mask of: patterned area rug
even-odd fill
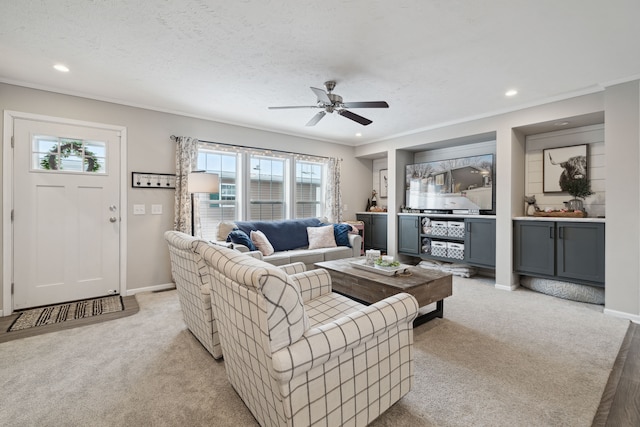
[[[25,310],[18,316],[9,328],[7,332],[22,330],[38,326],[49,325],[62,322],[69,320],[91,317],[124,310],[124,307],[121,296],[112,296],[78,301],[69,303],[38,308]]]

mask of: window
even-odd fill
[[[45,171],[56,173],[57,172],[95,173],[106,174],[106,143],[99,141],[92,141],[46,136],[34,136],[32,143],[32,170]]]
[[[248,219],[253,220],[280,220],[286,218],[286,201],[285,197],[287,184],[285,177],[285,171],[288,165],[288,160],[274,157],[254,156],[250,157],[249,205]]]
[[[215,240],[218,221],[265,220],[280,220],[290,218],[320,217],[324,215],[324,191],[327,160],[323,158],[220,144],[201,142],[199,147],[197,169],[219,174],[221,183],[219,192],[208,195],[198,194],[197,210],[199,209],[203,237]]]
[[[322,164],[302,161],[296,161],[295,190],[296,197],[295,200],[295,218],[317,217],[322,216],[322,199],[323,177]]]
[[[197,169],[216,174],[220,177],[220,191],[217,193],[210,193],[208,196],[204,195],[198,195],[198,206],[200,217],[202,232],[202,236],[215,236],[217,223],[221,221],[235,221],[238,217],[238,200],[236,196],[236,191],[238,164],[238,155],[234,154],[212,151],[213,150],[200,149],[198,155]]]

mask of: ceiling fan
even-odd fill
[[[371,124],[372,121],[364,117],[349,111],[348,108],[387,108],[390,106],[384,101],[356,102],[343,102],[342,97],[332,92],[336,85],[336,81],[328,81],[324,83],[327,92],[321,89],[312,87],[310,88],[315,94],[317,98],[317,105],[303,106],[287,106],[267,107],[270,109],[287,109],[310,108],[319,108],[324,109],[311,118],[305,126],[315,126],[326,114],[335,112],[342,116],[354,121],[365,126]]]

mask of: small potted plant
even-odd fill
[[[574,198],[568,202],[568,209],[575,211],[583,211],[583,199],[595,193],[591,190],[590,181],[586,178],[582,178],[565,181],[561,186],[562,190],[568,192]]]

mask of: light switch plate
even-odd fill
[[[154,215],[158,215],[163,213],[163,208],[161,204],[152,204],[151,207],[151,214]]]
[[[145,205],[143,204],[134,204],[133,207],[133,214],[136,215],[145,215],[146,213]]]

